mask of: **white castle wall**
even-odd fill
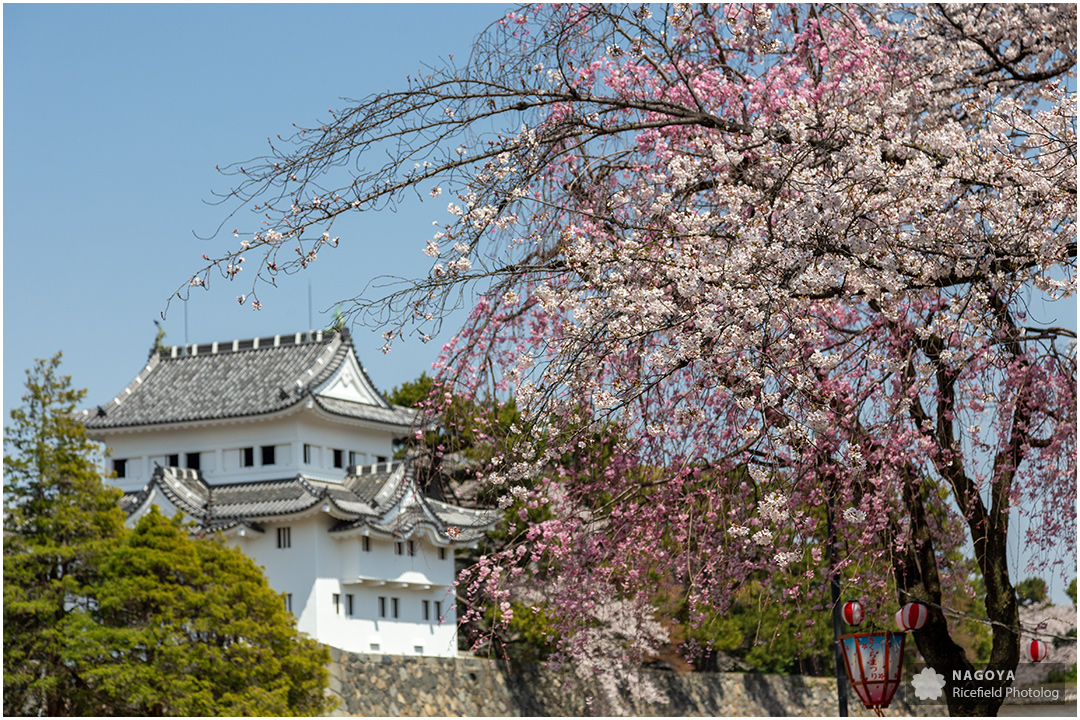
[[[281,418],[192,427],[109,434],[108,444],[111,460],[126,459],[126,477],[113,480],[113,484],[127,492],[140,490],[150,479],[156,465],[167,466],[169,455],[178,454],[180,466],[186,466],[186,453],[200,453],[200,471],[208,484],[224,484],[293,477],[300,473],[325,480],[341,480],[345,475],[345,469],[349,464],[365,465],[392,458],[392,433],[374,428],[359,428],[323,419],[312,412],[301,411]],[[261,446],[275,446],[275,463],[271,466],[262,465]],[[254,466],[242,466],[242,450],[245,446],[253,448]],[[334,467],[334,448],[342,451],[342,468]],[[309,445],[309,462],[305,462],[304,445]]]
[[[265,533],[247,532],[244,537],[233,537],[230,541],[264,567],[274,591],[293,594],[292,607],[300,630],[325,643],[350,652],[373,652],[415,655],[457,656],[456,615],[453,609],[454,562],[452,549],[445,549],[444,558],[428,538],[413,537],[415,554],[409,557],[405,539],[402,556],[396,553],[395,541],[369,537],[369,551],[364,551],[361,536],[337,538],[327,532],[336,520],[321,511],[302,518],[264,524]],[[277,548],[278,527],[290,528],[291,548]],[[385,617],[380,617],[379,597],[385,598]],[[423,601],[428,601],[429,619],[423,619]],[[398,601],[398,618],[393,618],[393,599]],[[436,602],[440,607],[443,618],[436,617]],[[352,615],[348,607],[348,596],[352,594]]]

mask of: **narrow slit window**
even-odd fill
[[[399,617],[399,599],[395,597],[391,598],[392,612],[392,617],[396,619]]]
[[[333,593],[333,603],[335,611],[335,614],[340,614],[340,593]]]
[[[277,529],[277,547],[280,549],[286,549],[291,547],[291,527],[281,527]]]

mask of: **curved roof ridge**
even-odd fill
[[[146,488],[155,484],[176,507],[204,523],[209,520],[211,513],[211,496],[210,489],[203,479],[200,471],[184,468],[157,466]]]
[[[161,355],[152,352],[146,364],[131,382],[112,399],[102,405],[97,406],[95,415],[93,410],[85,409],[75,415],[82,415],[84,424],[89,419],[96,417],[105,417],[111,409],[120,407],[125,399],[136,391],[150,374],[161,362]]]
[[[351,341],[347,340],[341,332],[334,332],[324,349],[300,375],[293,384],[298,393],[315,387],[333,370],[327,371],[331,365],[335,370],[340,364],[343,358],[341,352],[343,348],[351,348]]]
[[[212,342],[165,346],[162,351],[151,355],[159,355],[170,359],[245,352],[273,348],[327,343],[332,339],[333,333],[320,329],[283,334],[217,341]]]

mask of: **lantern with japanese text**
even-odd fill
[[[904,643],[904,633],[859,633],[839,637],[849,683],[866,708],[878,710],[888,706],[900,684]]]

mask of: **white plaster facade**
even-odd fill
[[[109,406],[83,412],[89,435],[107,445],[132,523],[154,504],[169,516],[179,510],[243,550],[264,568],[269,582],[297,618],[299,629],[324,643],[351,652],[457,656],[454,592],[454,547],[473,542],[495,522],[492,512],[457,508],[424,497],[406,462],[392,463],[393,441],[410,433],[412,412],[388,404],[367,379],[347,337],[318,333],[264,339],[179,348],[152,357],[146,368]],[[230,387],[247,383],[265,384],[248,400],[230,395]],[[276,377],[283,364],[290,369]]]

